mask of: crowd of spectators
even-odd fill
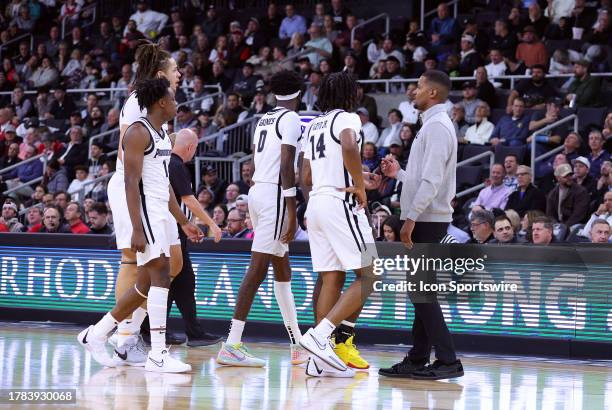
[[[453,77],[470,77],[474,80],[453,83],[456,88],[446,105],[457,131],[460,156],[465,147],[481,147],[497,152],[504,148],[516,149],[501,162],[484,169],[486,186],[472,199],[454,201],[455,216],[451,230],[458,242],[523,242],[585,241],[603,237],[603,225],[612,223],[610,143],[612,134],[612,112],[601,122],[582,125],[577,132],[569,122],[551,129],[546,127],[580,108],[605,108],[606,80],[590,74],[611,71],[608,62],[612,44],[609,1],[553,0],[546,3],[501,1],[492,19],[477,19],[475,13],[457,20],[444,2],[438,5],[434,18],[421,28],[417,20],[405,20],[405,25],[382,37],[374,26],[353,27],[368,17],[338,0],[301,9],[270,3],[261,15],[239,13],[198,2],[186,2],[181,7],[153,10],[146,1],[139,1],[129,19],[119,15],[101,16],[90,26],[81,25],[91,17],[86,8],[96,0],[11,0],[0,13],[0,45],[3,59],[0,71],[0,94],[0,169],[16,166],[0,174],[0,193],[9,190],[0,221],[0,230],[40,232],[107,233],[112,230],[112,217],[106,205],[106,182],[115,167],[120,107],[130,92],[135,74],[134,53],[141,40],[152,40],[174,56],[182,76],[176,97],[181,106],[169,131],[191,128],[201,137],[270,109],[275,103],[267,88],[269,77],[281,69],[296,69],[308,82],[301,109],[317,112],[317,93],[323,77],[331,72],[345,70],[360,80],[416,78],[427,69],[441,69]],[[416,83],[396,82],[388,84],[358,84],[358,112],[364,133],[363,170],[378,173],[382,156],[393,155],[404,165],[419,129],[419,114],[413,104]],[[222,181],[213,165],[203,169],[197,199],[230,237],[252,237],[247,198],[253,170],[249,162],[244,162],[240,181]],[[367,193],[378,239],[399,241],[398,200],[402,184],[383,176],[377,188]],[[374,93],[405,93],[406,100],[380,117]],[[562,152],[536,164],[529,164],[529,150],[534,139],[537,156],[560,146]],[[206,97],[208,86],[218,86],[225,94],[224,104]],[[93,89],[106,87],[122,88],[116,92],[66,93],[70,88]],[[298,238],[307,238],[307,225],[301,205]],[[508,81],[498,76],[528,74],[510,90]],[[10,42],[28,32],[34,36],[33,50],[29,41]],[[61,24],[68,20],[66,37],[61,38]],[[561,79],[549,77],[555,74],[574,74]],[[105,137],[90,141],[91,137],[105,132]],[[40,160],[26,161],[40,154]]]

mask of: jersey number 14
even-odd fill
[[[324,158],[325,156],[325,152],[324,133],[321,133],[319,137],[315,148],[315,141],[314,143],[315,137],[311,135],[310,139],[312,150],[312,160],[316,160],[315,151],[319,153],[318,158]]]

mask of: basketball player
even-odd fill
[[[117,246],[121,251],[121,264],[117,277],[115,291],[116,302],[120,299],[127,290],[132,289],[136,281],[137,274],[136,263],[136,255],[131,249],[131,241],[132,229],[128,212],[125,192],[122,141],[126,131],[129,126],[147,115],[146,109],[141,109],[133,91],[123,105],[120,115],[120,137],[115,174],[111,177],[108,187],[108,197],[113,216]],[[146,361],[146,353],[147,349],[140,335],[140,327],[146,316],[146,306],[141,306],[135,310],[132,315],[119,323],[116,334],[109,340],[115,347],[114,357],[118,365],[124,364],[138,366],[142,366]],[[138,66],[134,82],[156,78],[166,78],[170,83],[170,87],[175,91],[180,79],[180,73],[174,60],[168,53],[160,49],[158,45],[147,42],[138,47],[135,57]],[[182,270],[182,256],[180,242],[172,244],[170,252],[170,269],[172,278]],[[163,129],[167,130],[168,125],[164,124]]]
[[[165,338],[167,301],[170,282],[170,268],[169,264],[170,246],[179,240],[177,222],[189,238],[196,240],[203,236],[202,232],[188,220],[181,210],[170,186],[167,168],[172,150],[172,144],[162,125],[176,116],[176,103],[173,92],[165,78],[139,81],[136,86],[136,95],[141,109],[147,108],[148,115],[128,127],[122,142],[124,153],[126,199],[132,228],[130,249],[136,253],[139,272],[136,285],[125,293],[112,311],[108,313],[96,324],[82,331],[78,336],[79,342],[92,353],[95,360],[104,365],[111,366],[115,363],[107,354],[105,344],[109,333],[146,298],[151,327],[151,346],[145,366],[146,371],[177,373],[191,371],[191,366],[169,356]]]
[[[284,70],[271,77],[271,89],[277,99],[277,106],[262,116],[256,127],[253,140],[254,164],[253,185],[250,189],[248,197],[250,215],[254,230],[254,236],[250,266],[241,284],[228,337],[217,357],[217,362],[223,365],[261,367],[265,365],[265,361],[252,355],[241,341],[243,329],[255,295],[259,287],[267,275],[268,267],[272,263],[275,278],[274,291],[291,343],[291,364],[303,364],[307,359],[307,353],[298,346],[301,337],[293,295],[291,289],[291,272],[288,255],[288,244],[294,237],[297,226],[296,208],[295,165],[296,148],[301,137],[301,123],[296,111],[299,106],[303,80],[296,72]]]
[[[303,335],[299,344],[313,355],[307,365],[306,374],[312,376],[351,377],[356,373],[336,355],[330,339],[333,331],[340,323],[362,308],[365,298],[371,291],[372,259],[376,254],[373,236],[363,207],[367,206],[366,189],[360,159],[361,125],[358,115],[349,113],[356,107],[356,83],[349,74],[340,72],[329,75],[323,81],[319,91],[318,104],[325,113],[310,122],[306,130],[306,140],[303,145],[305,153],[302,163],[302,178],[305,186],[312,186],[306,213],[313,268],[322,278],[321,292],[316,302],[318,324]],[[346,291],[341,295],[346,270],[354,270],[356,278]]]

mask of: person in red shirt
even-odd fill
[[[35,233],[40,231],[41,227],[42,229],[43,213],[42,208],[36,206],[32,206],[34,207],[30,207],[27,213],[27,232]]]
[[[83,212],[81,207],[79,203],[75,202],[70,202],[65,210],[64,216],[70,227],[71,232],[74,234],[86,234],[90,233],[90,229],[87,226],[82,219]]]
[[[518,46],[516,52],[516,59],[524,62],[529,69],[535,65],[541,65],[546,66],[548,62],[548,57],[546,47],[540,40],[537,35],[533,26],[526,26],[523,31],[522,41]]]

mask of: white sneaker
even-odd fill
[[[143,367],[147,361],[147,349],[141,336],[139,335],[132,335],[121,346],[115,345],[113,357],[116,366],[130,366]],[[113,343],[109,339],[109,342]]]
[[[325,339],[320,338],[315,332],[313,328],[310,328],[302,337],[299,343],[301,346],[312,354],[318,357],[330,366],[340,371],[345,371],[347,367],[334,351],[334,348],[329,337]]]
[[[106,347],[106,338],[102,338],[96,337],[93,333],[94,326],[92,325],[80,332],[77,337],[78,342],[88,351],[90,352],[95,361],[104,366],[111,367],[115,367],[114,361],[108,354]]]
[[[345,371],[340,371],[328,365],[315,356],[311,356],[308,361],[305,372],[307,376],[318,377],[327,377],[346,378],[350,378],[355,376],[356,372],[352,368],[347,367]]]
[[[309,353],[303,348],[298,344],[292,344],[290,345],[291,351],[291,364],[294,365],[302,365],[307,362],[309,357]]]
[[[170,356],[167,349],[159,353],[154,353],[150,350],[145,366],[145,370],[147,371],[163,373],[181,373],[191,371],[191,366],[176,359]]]
[[[265,360],[258,358],[251,354],[245,345],[242,342],[231,345],[223,342],[216,359],[217,363],[223,365],[227,366],[250,367],[261,367],[265,366],[266,362]]]

